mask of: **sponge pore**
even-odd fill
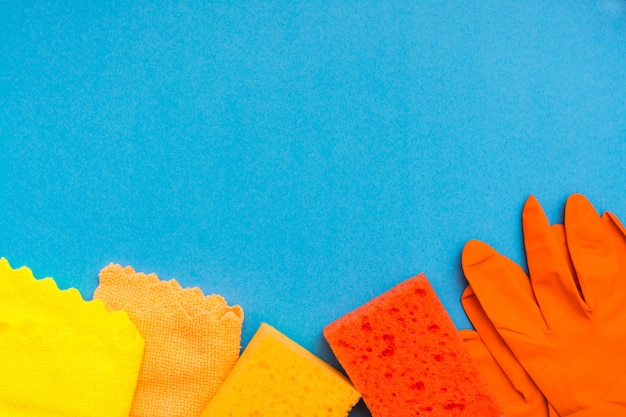
[[[454,325],[424,274],[420,274],[401,283],[395,287],[328,325],[324,330],[324,335],[335,355],[359,392],[374,417],[423,416],[444,416],[448,417],[465,416],[498,417],[503,416],[503,411],[496,401],[491,390],[473,362]]]

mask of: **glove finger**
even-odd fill
[[[601,216],[601,220],[605,227],[605,234],[611,245],[616,252],[618,261],[620,265],[619,267],[621,271],[626,271],[626,229],[614,213],[606,212]],[[617,292],[621,291],[626,293],[626,279],[620,279],[618,278],[615,283],[614,291]],[[620,272],[619,276],[624,276],[624,272]]]
[[[472,330],[461,330],[459,333],[481,373],[485,378],[489,386],[491,387],[496,398],[502,407],[507,417],[548,417],[547,405],[541,393],[537,390],[534,396],[531,399],[538,401],[527,401],[522,394],[518,392],[510,380],[507,371],[501,367],[481,338],[477,332]]]
[[[602,223],[605,225],[606,235],[612,245],[616,250],[620,259],[626,259],[626,229],[617,217],[612,212],[604,212],[601,218]]]
[[[551,228],[555,236],[557,244],[565,261],[571,275],[571,276],[575,278],[575,282],[579,290],[579,286],[575,271],[567,245],[566,234],[565,229],[563,224],[553,224]]]
[[[525,247],[531,283],[536,298],[548,326],[552,329],[559,328],[563,320],[570,322],[572,317],[582,313],[582,303],[576,283],[568,267],[554,232],[539,203],[534,196],[530,196],[525,203],[522,215]]]
[[[626,238],[626,229],[622,223],[615,214],[614,214],[610,212],[604,212],[602,216],[603,221],[604,220],[606,216],[611,222],[613,227],[617,230],[622,234],[622,236]]]
[[[476,240],[471,240],[465,246],[462,253],[462,265],[464,273],[487,317],[513,350],[513,344],[535,344],[544,338],[545,323],[538,306],[532,295],[528,290],[528,279],[522,269],[516,264],[507,258],[499,254],[487,244]]]
[[[499,393],[503,397],[497,397],[505,408],[530,409],[543,408],[543,415],[547,415],[545,399],[543,395],[522,366],[511,350],[506,344],[484,312],[472,289],[469,285],[464,291],[461,300],[463,307],[475,328],[478,335],[468,335],[479,339],[488,351],[493,360],[498,364],[498,368],[489,367],[489,372],[499,371],[505,373],[508,386],[502,388],[503,392]],[[477,357],[480,352],[476,342],[471,346],[476,348]],[[481,357],[483,361],[487,360]]]
[[[619,270],[620,263],[616,250],[612,246],[606,232],[606,228],[597,212],[586,198],[579,194],[573,194],[567,199],[565,211],[565,227],[568,247],[585,302],[592,310],[596,305],[597,301],[609,299],[614,289],[614,282]]]
[[[523,399],[519,392],[514,388],[506,374],[498,364],[476,331],[472,330],[460,330],[459,334],[463,340],[472,358],[481,372],[488,384],[492,389],[496,398],[503,407],[507,404],[523,401]]]

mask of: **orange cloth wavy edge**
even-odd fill
[[[130,417],[197,417],[220,387],[237,361],[241,347],[241,329],[243,321],[243,310],[238,306],[229,306],[224,298],[218,295],[206,295],[198,288],[184,288],[175,280],[161,281],[156,274],[137,273],[132,267],[110,264],[99,273],[100,284],[94,293],[94,298],[102,300],[110,310],[126,310],[145,341],[146,347]]]

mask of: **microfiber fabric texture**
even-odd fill
[[[145,340],[146,346],[134,400],[132,404],[131,417],[197,417],[224,381],[239,357],[243,310],[238,306],[228,306],[224,298],[218,295],[205,296],[199,288],[182,288],[176,280],[162,281],[154,274],[136,273],[133,268],[110,264],[99,273],[99,284],[94,293],[94,298],[101,299],[110,310],[125,310]]]
[[[268,324],[262,323],[226,381],[200,417],[261,417],[265,416],[280,417],[346,417],[361,396],[342,374]]]
[[[37,280],[30,269],[24,267],[13,270],[7,260],[2,257],[0,266],[0,416],[18,417],[127,417],[130,410],[143,353],[144,343],[135,326],[124,312],[109,313],[101,301],[85,301],[76,289],[60,290],[52,278]]]
[[[420,274],[405,281],[328,325],[324,330],[324,335],[338,359],[357,389],[361,394],[373,417],[428,416],[453,417],[457,416],[500,417],[504,414],[487,383],[478,370],[451,320],[424,274]]]

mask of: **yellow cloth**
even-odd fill
[[[201,417],[252,417],[345,417],[360,398],[359,394],[345,377],[333,368],[267,324],[262,324],[223,385],[203,413]]]
[[[125,313],[109,313],[101,301],[85,302],[76,288],[61,292],[51,278],[36,280],[29,268],[13,269],[3,257],[0,261],[0,416],[21,417],[127,417],[129,412],[138,375],[144,344],[136,328]]]
[[[144,358],[131,411],[132,417],[197,417],[224,381],[239,357],[243,310],[238,306],[229,307],[224,299],[217,295],[205,296],[199,288],[183,289],[175,280],[162,281],[154,274],[136,273],[131,267],[110,264],[100,272],[100,283],[94,294],[94,298],[101,299],[110,310],[126,310],[146,342]]]

